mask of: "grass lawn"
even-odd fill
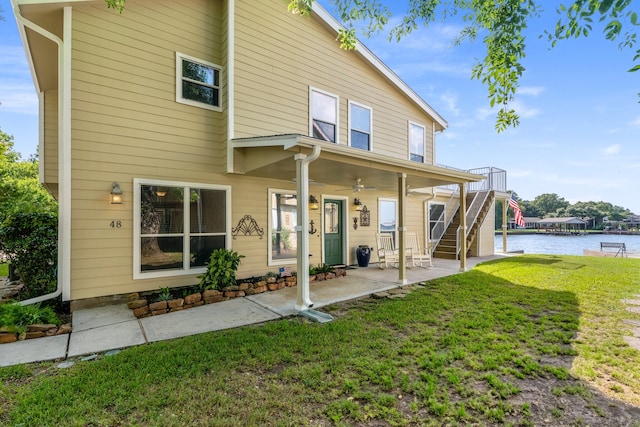
[[[632,334],[629,320],[640,321],[640,315],[627,311],[625,301],[640,293],[640,259],[528,255],[481,264],[469,272],[425,283],[403,299],[383,300],[365,299],[322,308],[336,317],[335,321],[322,325],[295,318],[131,348],[115,356],[79,363],[68,369],[57,369],[55,363],[41,363],[0,369],[0,425],[163,425],[254,426],[512,425],[516,426],[551,425],[640,425],[640,352],[629,348],[623,337]]]
[[[0,277],[5,277],[9,275],[8,270],[8,264],[4,263],[0,263]]]

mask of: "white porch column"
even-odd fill
[[[398,173],[398,240],[399,262],[399,276],[398,281],[403,285],[407,284],[408,282],[406,275],[406,242],[405,237],[406,233],[405,220],[406,192],[406,174],[402,173]]]
[[[508,202],[505,200],[503,200],[502,219],[502,235],[503,249],[503,253],[507,253],[507,218]]]
[[[298,154],[294,156],[296,163],[296,176],[297,206],[297,223],[296,227],[297,239],[297,298],[295,308],[298,311],[309,310],[313,305],[310,299],[309,290],[309,210],[308,206],[309,194],[309,164],[318,158],[321,150],[320,146],[314,146],[311,156],[303,154]]]
[[[462,182],[459,186],[460,190],[460,237],[460,271],[465,273],[466,269],[466,259],[467,251],[466,232],[467,228],[466,217],[466,184]]]

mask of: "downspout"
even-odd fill
[[[26,300],[20,301],[21,306],[40,302],[55,298],[61,295],[65,301],[70,300],[70,225],[70,207],[71,203],[70,190],[71,183],[70,174],[70,73],[70,61],[71,47],[70,43],[71,35],[71,7],[64,7],[63,26],[63,39],[43,28],[23,17],[15,0],[11,0],[11,4],[16,21],[22,26],[30,29],[57,44],[58,48],[58,141],[59,161],[58,166],[59,182],[58,245],[57,289],[52,293]],[[25,32],[21,29],[21,35],[24,46],[28,49],[28,44]],[[64,44],[64,39],[70,41]]]
[[[227,173],[233,173],[235,168],[234,163],[234,150],[231,142],[235,137],[235,96],[234,92],[235,80],[235,52],[234,48],[235,44],[235,0],[228,0],[227,5],[228,10],[227,13],[227,80],[227,167]]]
[[[298,248],[297,253],[297,297],[295,308],[298,311],[304,311],[310,309],[313,305],[309,297],[309,211],[308,207],[309,191],[309,164],[314,161],[319,157],[321,150],[320,145],[314,145],[312,151],[311,155],[300,154],[296,154],[294,158],[296,161],[296,189],[298,197],[297,206],[297,223],[296,227]]]

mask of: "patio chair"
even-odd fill
[[[431,257],[428,252],[423,252],[421,249],[419,238],[417,233],[414,232],[410,233],[406,233],[406,242],[407,252],[410,258],[412,266],[428,267],[432,267]]]
[[[397,250],[395,249],[394,244],[393,236],[389,233],[380,233],[376,234],[377,242],[377,251],[379,262],[379,266],[380,268],[391,266],[397,267],[399,262],[399,255]]]

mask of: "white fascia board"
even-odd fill
[[[359,40],[357,39],[356,50],[380,72],[411,99],[421,108],[445,129],[448,127],[447,121],[439,114],[423,99],[412,89],[394,72],[385,64]],[[313,12],[337,33],[341,29],[347,29],[316,1],[313,1]]]

